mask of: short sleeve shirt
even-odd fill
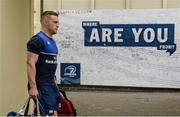
[[[29,42],[27,44],[27,51],[34,53],[39,55],[36,65],[36,83],[39,84],[54,84],[54,80],[57,64],[57,59],[58,49],[56,43],[52,38],[48,37],[45,33],[41,32],[39,32],[31,38]]]

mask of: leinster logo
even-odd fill
[[[80,63],[61,63],[61,84],[80,84]]]
[[[75,77],[77,75],[76,72],[76,67],[73,65],[69,65],[71,66],[67,66],[64,70],[64,76],[73,77]]]
[[[99,21],[84,21],[82,22],[82,26],[84,29],[84,45],[87,46],[102,46],[106,47],[110,46],[129,47],[157,47],[158,50],[166,50],[171,56],[176,50],[176,45],[174,42],[174,24],[100,24]]]

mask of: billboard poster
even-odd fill
[[[180,13],[180,9],[130,9],[126,10],[69,10],[59,11],[60,30],[58,32],[54,37],[55,38],[59,49],[58,62],[58,68],[56,73],[59,83],[69,85],[73,84],[80,85],[118,86],[141,87],[151,87],[174,88],[180,88]]]

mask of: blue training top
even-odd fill
[[[54,40],[46,35],[45,33],[41,32],[39,32],[31,38],[31,39],[27,44],[27,49],[28,51],[39,55],[38,60],[36,64],[36,83],[39,84],[54,84],[54,80],[57,64],[57,59],[58,49],[56,44]]]

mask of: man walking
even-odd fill
[[[52,35],[56,34],[58,30],[59,26],[58,14],[56,12],[52,11],[46,11],[42,13],[41,18],[41,24],[42,28],[41,31],[32,37],[27,44],[27,72],[28,78],[29,92],[29,96],[33,98],[38,98],[45,111],[46,115],[57,115],[57,110],[59,109],[60,95],[54,79],[55,77],[55,73],[57,65],[57,59],[58,49],[54,40],[52,37]]]

